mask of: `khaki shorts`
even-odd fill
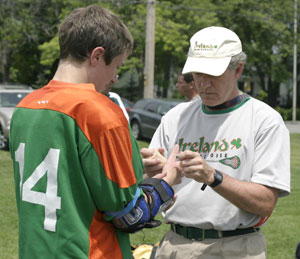
[[[218,239],[207,239],[200,241],[189,239],[177,234],[170,230],[161,241],[156,252],[155,258],[160,259],[197,259],[195,258],[204,259],[240,259],[244,258],[259,259],[266,259],[267,255],[266,240],[264,236],[260,231],[248,234],[222,238]]]

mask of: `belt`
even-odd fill
[[[200,241],[205,239],[208,238],[216,239],[225,237],[229,237],[233,236],[240,235],[257,232],[261,229],[257,228],[253,228],[253,227],[243,229],[239,229],[228,231],[220,231],[212,229],[201,229],[193,227],[185,227],[178,224],[171,223],[171,230],[176,233],[186,238],[190,239],[194,239]]]

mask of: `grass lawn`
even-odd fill
[[[292,193],[287,197],[279,199],[277,206],[267,224],[262,230],[266,236],[268,244],[268,259],[290,259],[294,258],[295,249],[300,239],[300,222],[299,218],[300,212],[300,204],[299,200],[300,194],[300,134],[291,134],[291,166],[292,174],[291,178],[292,188]],[[4,151],[0,151],[0,216],[0,259],[7,259],[18,258],[18,224],[13,177],[12,163],[9,152]],[[131,241],[133,244],[152,243],[158,243],[170,226],[163,224],[160,227],[153,229],[146,229],[138,233],[131,235]],[[140,148],[149,146],[147,142],[138,141]],[[162,220],[161,215],[156,218]]]
[[[9,152],[5,151],[0,151],[0,216],[0,259],[7,259],[18,258],[18,234],[17,230],[18,226],[17,210],[16,206],[14,186],[12,163]]]

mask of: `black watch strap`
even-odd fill
[[[223,182],[223,174],[219,171],[215,169],[214,178],[214,182],[212,184],[208,185],[213,188],[219,185]]]

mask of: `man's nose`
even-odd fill
[[[203,75],[200,83],[201,87],[206,89],[207,88],[211,86],[211,81],[210,81],[208,76],[204,75]]]

